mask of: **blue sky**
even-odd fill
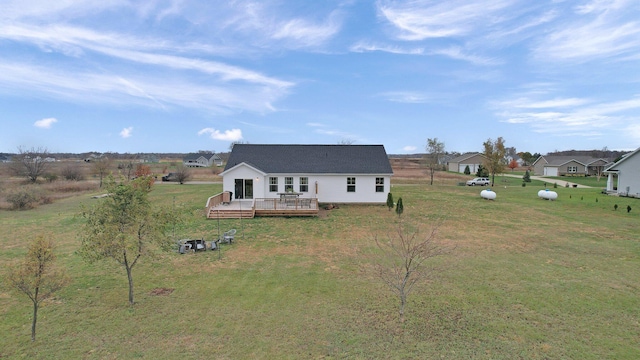
[[[640,2],[636,0],[508,0],[318,1],[264,0],[256,1],[0,0],[0,152],[16,152],[17,148],[45,147],[51,152],[191,152],[201,150],[227,151],[232,140],[257,143],[333,144],[347,141],[357,144],[383,144],[389,154],[423,152],[428,138],[438,137],[449,151],[481,151],[483,141],[501,136],[518,151],[546,153],[553,150],[592,149],[632,150],[640,146]]]

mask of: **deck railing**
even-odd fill
[[[206,213],[209,213],[209,210],[214,207],[222,203],[223,201],[223,194],[225,193],[219,193],[219,194],[209,197],[206,204]]]
[[[254,206],[256,211],[290,211],[294,212],[300,210],[316,210],[317,212],[318,206],[317,199],[313,198],[280,199],[274,198],[260,198],[255,200]]]
[[[314,198],[291,198],[287,199],[271,198],[260,198],[254,199],[251,205],[247,204],[244,208],[239,201],[230,202],[227,206],[220,205],[229,201],[224,192],[210,197],[207,201],[206,210],[207,217],[211,218],[246,217],[253,217],[254,215],[263,216],[317,216],[319,208],[318,200]],[[252,215],[241,215],[248,212]]]

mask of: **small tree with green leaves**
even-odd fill
[[[477,177],[488,177],[489,175],[489,174],[487,170],[484,166],[480,164],[478,167],[476,174]]]
[[[466,165],[465,170],[464,168],[464,173],[465,175],[469,175],[471,174],[469,165]]]
[[[526,170],[525,174],[523,176],[523,181],[526,182],[531,182],[530,174],[529,170]]]
[[[493,186],[495,183],[495,175],[501,173],[504,168],[504,159],[506,152],[505,145],[504,147],[505,142],[502,137],[498,137],[495,141],[491,139],[489,139],[483,143],[484,153],[485,159],[484,164],[487,169],[489,174],[491,174],[491,185]]]
[[[31,332],[31,338],[34,342],[36,338],[36,329],[38,310],[41,303],[45,300],[53,296],[55,292],[61,289],[69,283],[69,279],[64,269],[56,266],[55,261],[54,244],[50,236],[38,235],[31,243],[24,259],[20,264],[9,269],[8,280],[9,284],[14,288],[27,295],[33,304],[33,314]]]
[[[391,192],[389,192],[387,197],[386,204],[388,208],[389,212],[394,206],[394,203],[393,196]]]
[[[396,207],[396,214],[399,216],[401,216],[404,210],[403,207],[403,203],[402,198],[401,196],[398,200]]]
[[[158,250],[168,250],[174,242],[168,236],[170,227],[175,221],[175,215],[167,209],[157,208],[151,205],[148,199],[148,194],[152,189],[152,178],[147,176],[140,177],[130,182],[117,183],[111,175],[104,184],[110,196],[101,199],[99,204],[83,212],[86,222],[80,234],[81,242],[80,255],[90,262],[105,259],[109,259],[114,261],[126,270],[129,286],[129,304],[134,305],[133,268],[143,256],[152,257]]]

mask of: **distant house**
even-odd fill
[[[514,159],[518,165],[520,167],[524,165],[524,161],[520,156],[516,155],[505,155],[505,161],[507,165],[511,163]]]
[[[301,199],[308,198],[327,203],[385,203],[390,189],[390,179],[393,173],[386,151],[382,145],[279,145],[235,144],[229,157],[224,171],[220,174],[223,178],[223,191],[233,193],[233,199],[254,199],[259,198],[276,199],[287,193],[294,193]]]
[[[192,153],[187,155],[183,158],[183,162],[185,166],[190,167],[201,167],[218,166],[222,166],[223,162],[220,156],[212,152],[201,152],[199,153]]]
[[[606,159],[589,157],[587,156],[564,156],[549,155],[545,156],[541,156],[533,162],[533,167],[534,175],[545,176],[593,176],[604,173],[605,168],[611,163]]]
[[[485,162],[486,158],[484,155],[476,152],[477,153],[467,153],[450,160],[448,163],[448,171],[464,173],[466,167],[468,166],[471,174],[475,174],[478,170],[479,166]]]
[[[624,156],[622,159],[606,168],[604,171],[608,176],[607,183],[607,192],[614,192],[620,195],[629,196],[640,197],[640,147],[634,151]],[[617,186],[615,180],[617,177]]]

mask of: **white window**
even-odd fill
[[[577,173],[577,166],[568,166],[567,168],[567,172],[570,173]]]
[[[347,192],[356,192],[356,178],[354,177],[347,177]]]
[[[272,192],[277,192],[278,190],[278,178],[276,177],[270,177],[269,180],[269,191]]]
[[[285,177],[285,192],[293,192],[293,177]]]
[[[384,178],[380,177],[379,177],[376,178],[376,182],[375,191],[378,192],[384,192]]]
[[[299,192],[308,192],[308,177],[300,177],[299,181]]]

